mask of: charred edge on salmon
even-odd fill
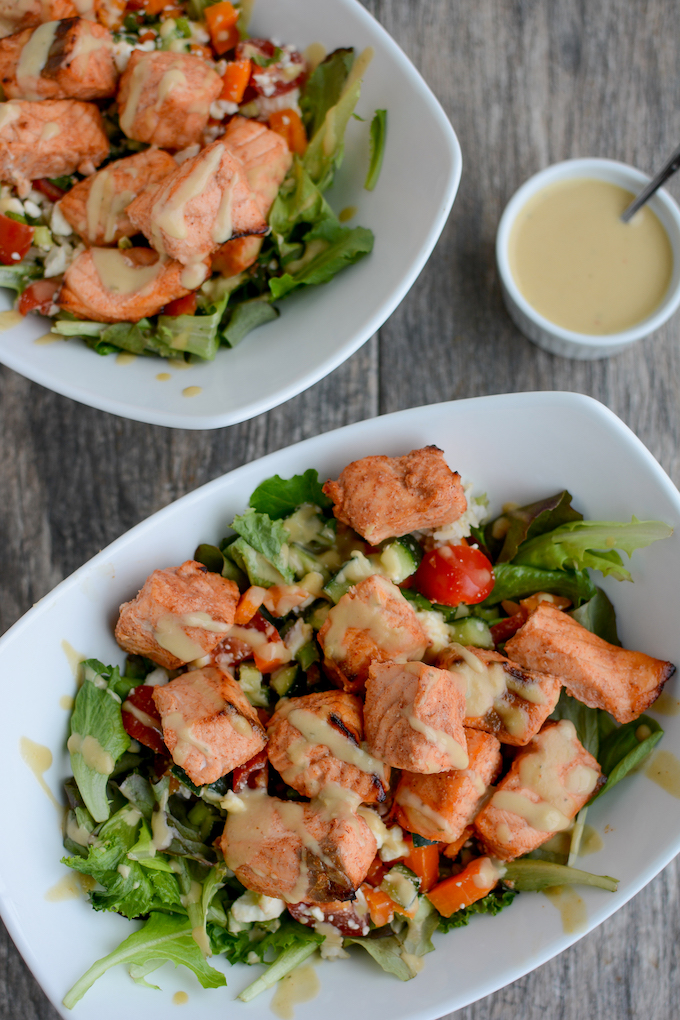
[[[68,53],[67,38],[71,28],[77,25],[79,18],[75,17],[59,21],[53,41],[48,52],[48,57],[42,70],[39,75],[44,78],[55,79],[62,68],[64,58]]]
[[[350,901],[356,899],[356,894],[354,888],[347,875],[340,865],[335,864],[335,846],[325,839],[320,845],[321,852],[333,863],[327,864],[306,847],[301,848],[300,857],[307,870],[309,878],[308,895],[313,902]]]
[[[339,716],[335,712],[331,712],[329,716],[329,723],[334,726],[355,746],[359,746],[358,741],[354,733],[350,731]]]

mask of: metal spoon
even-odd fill
[[[659,172],[637,196],[621,215],[621,219],[624,223],[628,223],[635,213],[640,209],[665,181],[671,177],[680,167],[680,146],[678,146],[664,166]]]

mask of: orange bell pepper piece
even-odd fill
[[[213,47],[217,54],[221,55],[236,46],[240,39],[237,24],[239,13],[228,0],[223,0],[205,9],[205,16]]]
[[[230,61],[223,76],[223,88],[220,99],[239,104],[242,100],[250,79],[252,70],[252,61],[248,59]]]
[[[168,0],[146,0],[144,7],[145,14],[150,16],[158,14],[166,7],[168,6]]]
[[[439,844],[432,844],[420,847],[413,847],[411,840],[407,840],[411,848],[409,855],[403,859],[403,863],[415,873],[421,879],[420,892],[428,892],[436,885],[439,875]]]
[[[271,114],[269,121],[269,128],[283,137],[291,152],[301,156],[305,153],[307,146],[307,137],[305,129],[300,117],[294,109],[285,109]]]
[[[267,589],[257,586],[250,586],[241,597],[237,606],[234,619],[236,625],[243,626],[249,623],[261,605],[267,593]]]
[[[440,914],[447,917],[483,898],[497,885],[500,875],[488,857],[474,859],[462,872],[445,880],[437,885],[427,894],[430,901]]]
[[[361,889],[364,895],[369,911],[369,915],[371,920],[376,927],[381,927],[389,922],[393,919],[395,910],[395,903],[387,893],[380,889],[367,885],[362,885]]]

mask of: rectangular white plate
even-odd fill
[[[0,903],[4,920],[26,961],[57,1008],[64,993],[92,962],[110,952],[135,924],[116,915],[96,914],[83,899],[48,903],[44,895],[64,875],[59,817],[19,754],[22,735],[53,750],[54,764],[45,777],[55,794],[70,771],[65,746],[68,713],[59,707],[60,696],[74,692],[74,679],[61,643],[109,663],[124,660],[111,635],[119,604],[133,596],[151,570],[191,558],[197,543],[219,541],[234,514],[242,511],[254,486],[274,472],[286,477],[314,466],[323,478],[334,477],[350,461],[369,454],[397,455],[431,443],[443,448],[449,465],[490,497],[492,513],[510,499],[522,504],[567,487],[585,517],[612,520],[659,518],[676,527],[680,521],[680,494],[644,446],[608,409],[587,397],[571,393],[528,393],[472,399],[409,410],[363,422],[309,440],[233,471],[177,501],[128,532],[62,583],[23,617],[0,641],[3,724],[0,772],[6,779],[3,789],[4,838],[0,843]],[[474,917],[470,926],[436,938],[437,951],[425,957],[423,974],[405,985],[386,975],[357,947],[350,961],[320,964],[321,997],[296,1009],[297,1020],[346,1020],[348,987],[354,1007],[373,1020],[431,1020],[488,994],[548,960],[581,936],[563,934],[560,915],[544,896],[525,893],[498,917]],[[628,778],[592,808],[588,819],[604,837],[604,849],[584,861],[586,869],[621,879],[619,891],[579,890],[588,907],[589,929],[603,921],[656,875],[680,849],[680,817],[675,800],[640,773]],[[143,1015],[146,1020],[167,1020],[173,992],[183,988],[190,994],[181,1016],[193,1020],[213,1015],[269,1020],[269,993],[247,1006],[232,1000],[259,970],[218,963],[227,972],[228,988],[204,992],[190,973],[165,966],[158,974],[161,993],[134,985],[123,969],[110,972],[92,988],[70,1016],[101,1020]],[[680,538],[675,536],[633,555],[634,584],[603,582],[615,605],[623,644],[680,664],[679,596]],[[680,715],[660,720],[667,731],[661,747],[680,754]],[[675,677],[668,687],[677,697]]]
[[[336,213],[352,205],[357,211],[349,226],[362,225],[374,230],[375,250],[324,286],[307,288],[280,303],[281,318],[254,331],[234,350],[220,349],[214,362],[194,365],[183,371],[170,370],[164,358],[140,357],[130,364],[117,364],[114,356],[99,357],[78,339],[41,346],[34,341],[49,331],[51,321],[32,315],[0,337],[0,362],[34,381],[82,403],[138,421],[187,429],[213,429],[249,419],[291,398],[335,369],[375,333],[404,297],[423,268],[445,224],[457,190],[463,164],[457,137],[438,101],[400,48],[357,0],[259,0],[251,26],[251,35],[275,38],[304,48],[319,41],[330,51],[351,45],[358,52],[371,45],[376,53],[365,77],[357,112],[365,121],[349,120],[345,160],[327,197]],[[369,125],[375,109],[388,109],[387,141],[380,181],[372,193],[362,188],[368,168]],[[0,288],[0,308],[11,308],[11,292]],[[184,388],[201,387],[198,396],[183,397]],[[157,374],[170,371],[170,381],[158,381]]]

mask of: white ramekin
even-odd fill
[[[649,176],[626,164],[602,158],[578,158],[555,164],[532,176],[512,197],[501,216],[496,239],[496,258],[504,302],[511,317],[522,333],[535,344],[552,353],[574,359],[597,359],[617,354],[663,325],[677,309],[680,302],[680,208],[664,188],[657,191],[648,204],[664,226],[672,246],[673,266],[671,280],[662,302],[652,314],[629,329],[612,334],[596,335],[578,333],[556,325],[537,312],[522,295],[512,275],[508,254],[508,243],[516,217],[529,199],[546,186],[568,179],[587,178],[608,181],[637,194],[649,180]]]

